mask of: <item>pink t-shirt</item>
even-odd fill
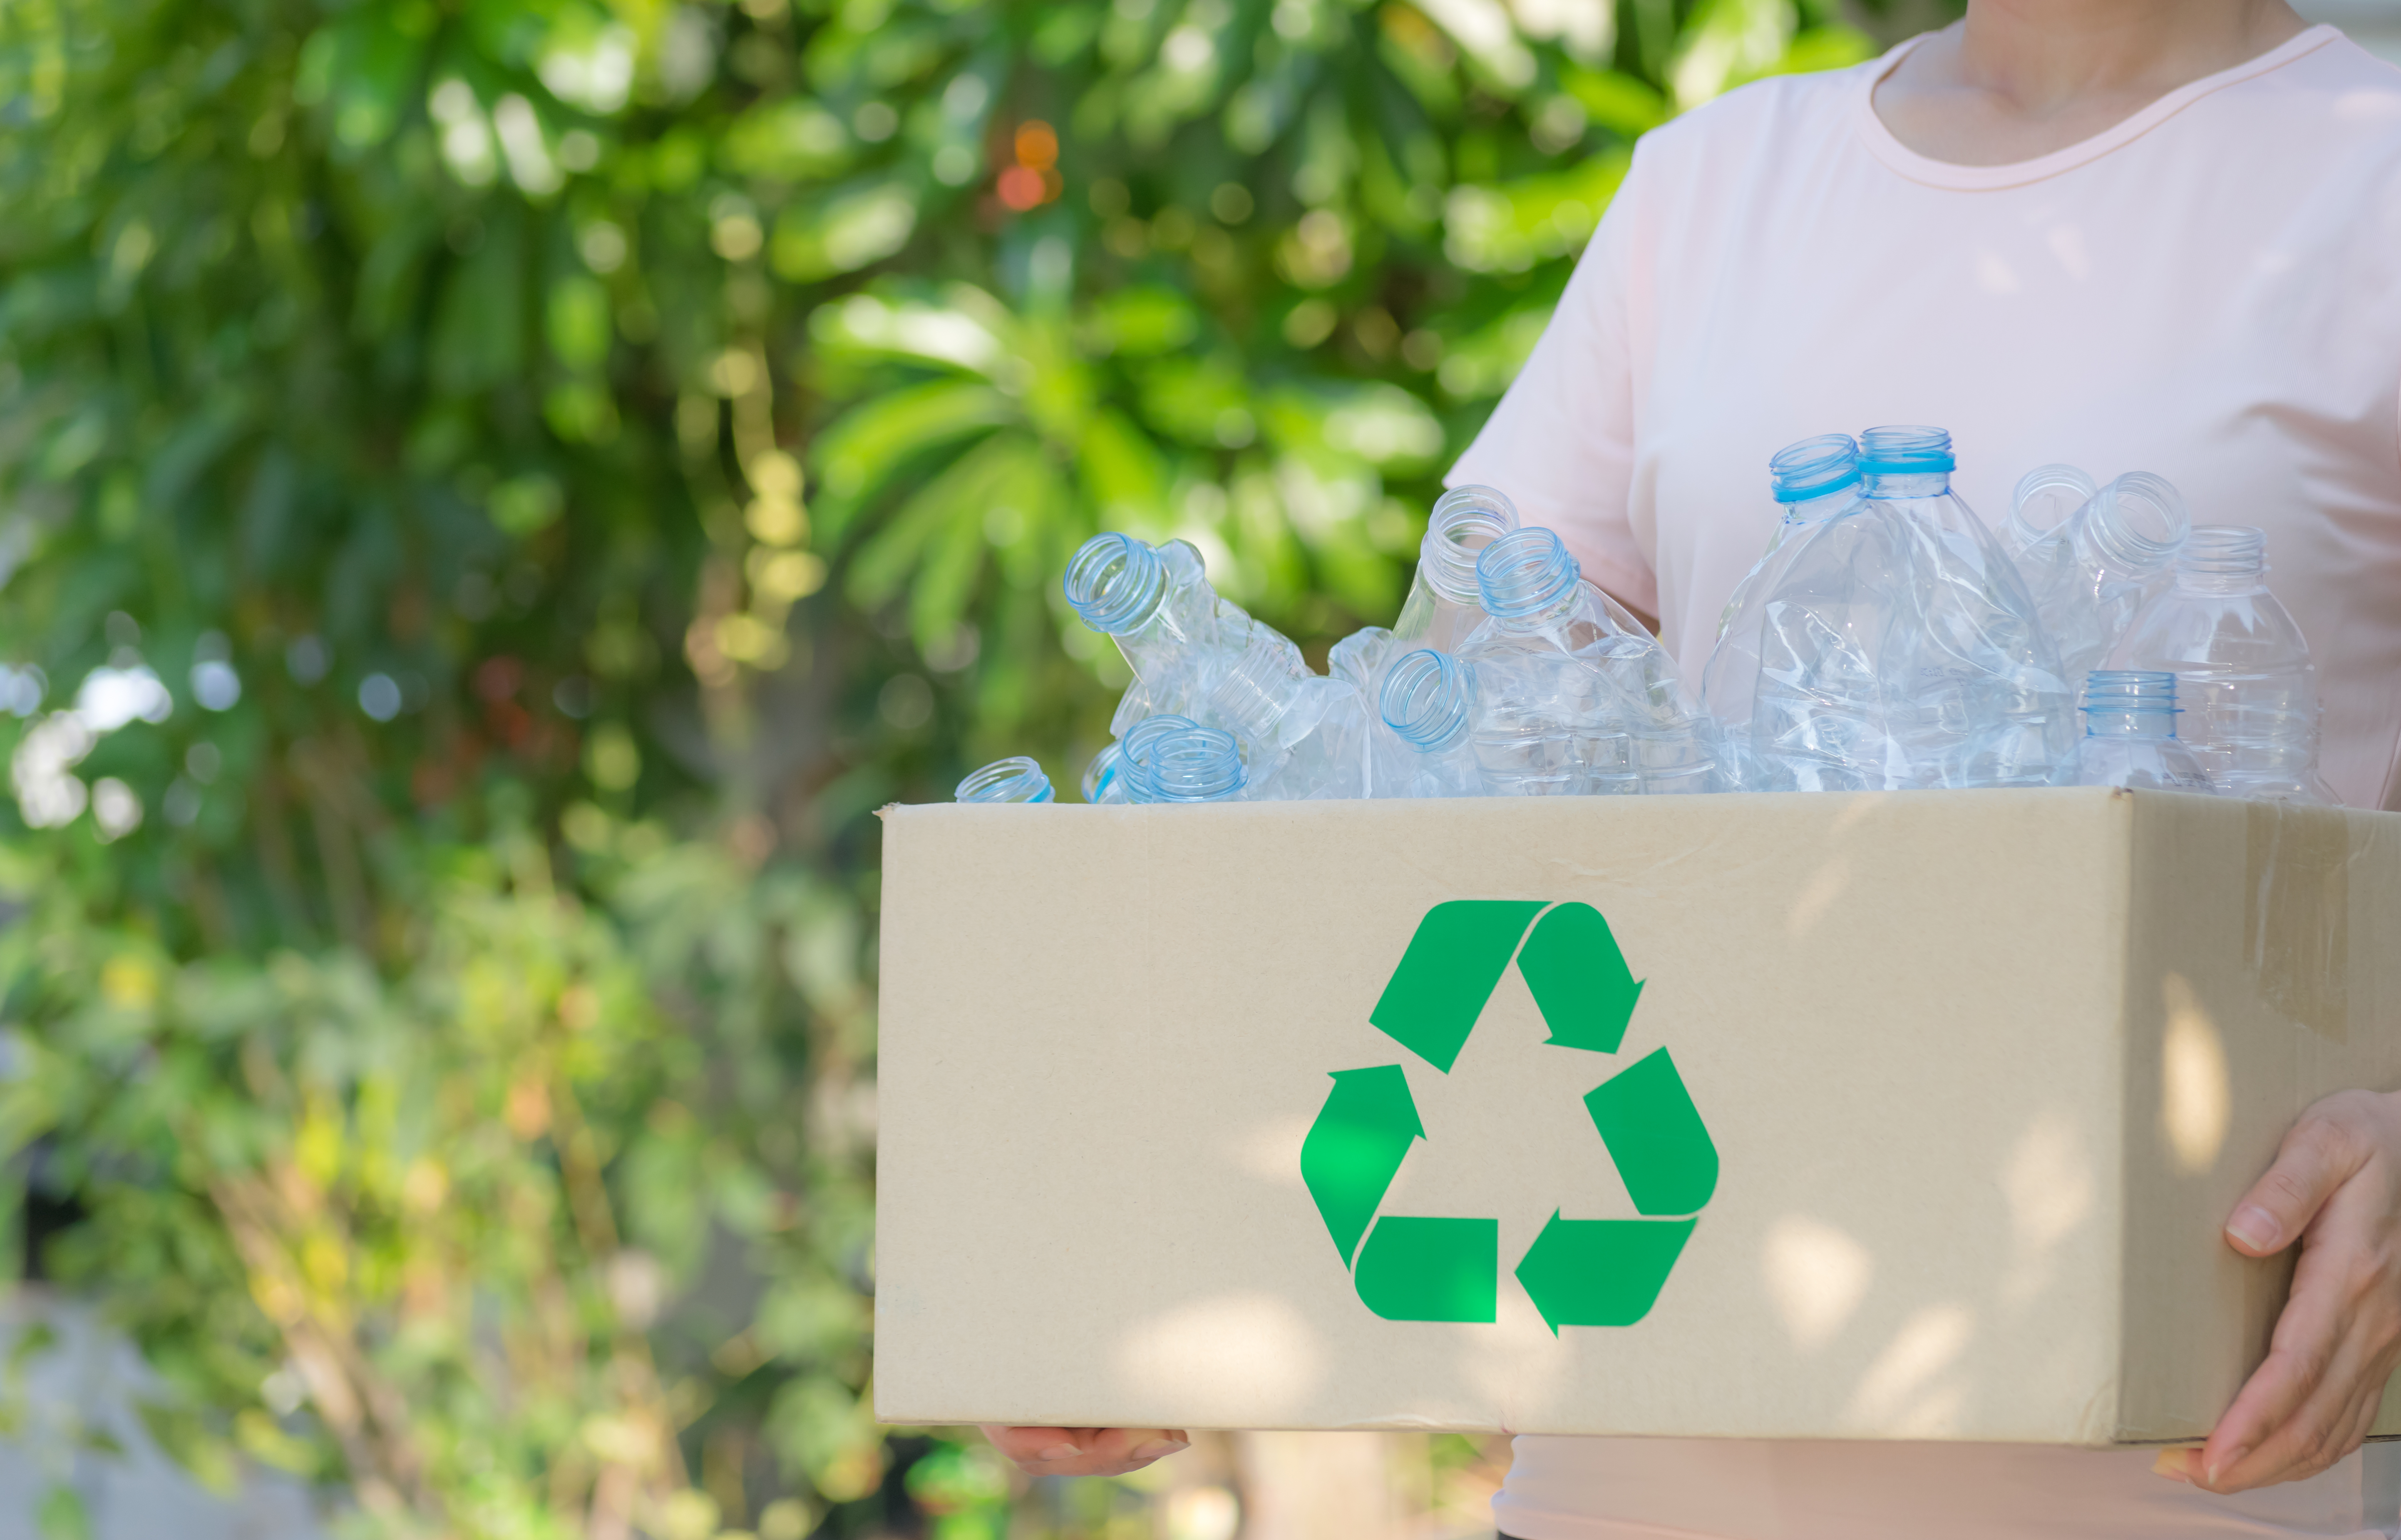
[[[1695,681],[1722,607],[1778,517],[1765,485],[1770,453],[1808,434],[1889,423],[1934,423],[1955,434],[1960,493],[1992,523],[2019,474],[2064,460],[2104,478],[2140,468],[2175,482],[2200,522],[2262,526],[2275,589],[2305,631],[2321,673],[2325,777],[2351,805],[2401,806],[2401,74],[2322,26],[2255,61],[2176,90],[2103,135],[2030,163],[1974,169],[1928,160],[1900,144],[1873,112],[1870,91],[1900,54],[1849,71],[1760,81],[1650,134],[1526,368],[1450,477],[1505,489],[1529,521],[1558,529],[1595,581],[1659,616],[1666,643]],[[2224,1500],[2150,1476],[2151,1454],[1958,1444],[1826,1444],[1522,1437],[1495,1519],[1522,1540],[2046,1540],[2401,1535],[2401,1445],[2374,1448],[2312,1480]]]
[[[1908,47],[1854,70],[1759,81],[1650,133],[1525,369],[1450,476],[1504,489],[1528,521],[1557,528],[1597,583],[1660,618],[1663,639],[1695,686],[1726,598],[1758,557],[1777,517],[1765,470],[1774,450],[1807,435],[1888,423],[1932,423],[1954,434],[1962,498],[1996,526],[2019,475],[2043,462],[2073,462],[2104,480],[2131,469],[2160,473],[2181,488],[2195,521],[2263,527],[2272,587],[2299,623],[2320,670],[2326,779],[2347,804],[2401,809],[2401,75],[2322,26],[2254,61],[2180,89],[2100,136],[2028,163],[1970,168],[1929,160],[1902,146],[1872,110],[1870,89]]]

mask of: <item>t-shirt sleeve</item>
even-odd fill
[[[1628,321],[1629,280],[1642,158],[1640,154],[1580,260],[1553,316],[1523,368],[1476,437],[1446,477],[1446,485],[1483,484],[1508,494],[1525,524],[1553,529],[1582,564],[1585,575],[1627,604],[1655,615],[1659,607],[1654,572],[1638,543],[1628,516],[1633,468],[1633,394]]]

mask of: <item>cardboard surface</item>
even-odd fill
[[[2205,1431],[2261,1352],[2289,1269],[2230,1253],[2217,1227],[2301,1107],[2331,1089],[2401,1086],[2401,818],[2092,790],[2019,792],[1296,804],[1177,807],[928,805],[886,817],[882,954],[876,1402],[885,1421],[1158,1426],[1414,1427],[1571,1434],[1949,1438],[2080,1444],[2193,1438]],[[1457,901],[1522,901],[1521,912],[1452,911],[1531,931],[1461,1042],[1437,1039],[1468,944],[1393,980],[1430,909]],[[1692,1217],[1656,1299],[1631,1326],[1548,1325],[1624,1309],[1628,1268]],[[1626,1003],[1577,903],[1598,910],[1640,991]],[[1478,1246],[1490,1321],[1389,1320],[1374,1312],[1478,1307]],[[1380,1200],[1356,1175],[1406,1148]]]

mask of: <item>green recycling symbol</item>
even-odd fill
[[[1644,985],[1633,977],[1603,914],[1582,902],[1456,901],[1437,904],[1424,915],[1368,1020],[1438,1072],[1447,1075],[1513,958],[1542,1013],[1552,1045],[1612,1055],[1619,1049]],[[1514,1272],[1549,1327],[1630,1327],[1649,1313],[1718,1181],[1718,1153],[1665,1047],[1623,1068],[1582,1098],[1641,1219],[1566,1220],[1557,1208]],[[1495,1322],[1498,1303],[1499,1220],[1379,1214],[1413,1141],[1425,1137],[1401,1064],[1333,1071],[1334,1087],[1301,1148],[1301,1174],[1364,1304],[1392,1321]]]

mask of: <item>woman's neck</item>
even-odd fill
[[[1930,158],[1961,165],[2001,165],[2039,158],[2098,135],[2184,85],[2257,58],[2307,29],[2284,0],[1970,0],[1965,20],[1925,39],[1874,89],[1873,106],[1887,129],[1909,148]]]

